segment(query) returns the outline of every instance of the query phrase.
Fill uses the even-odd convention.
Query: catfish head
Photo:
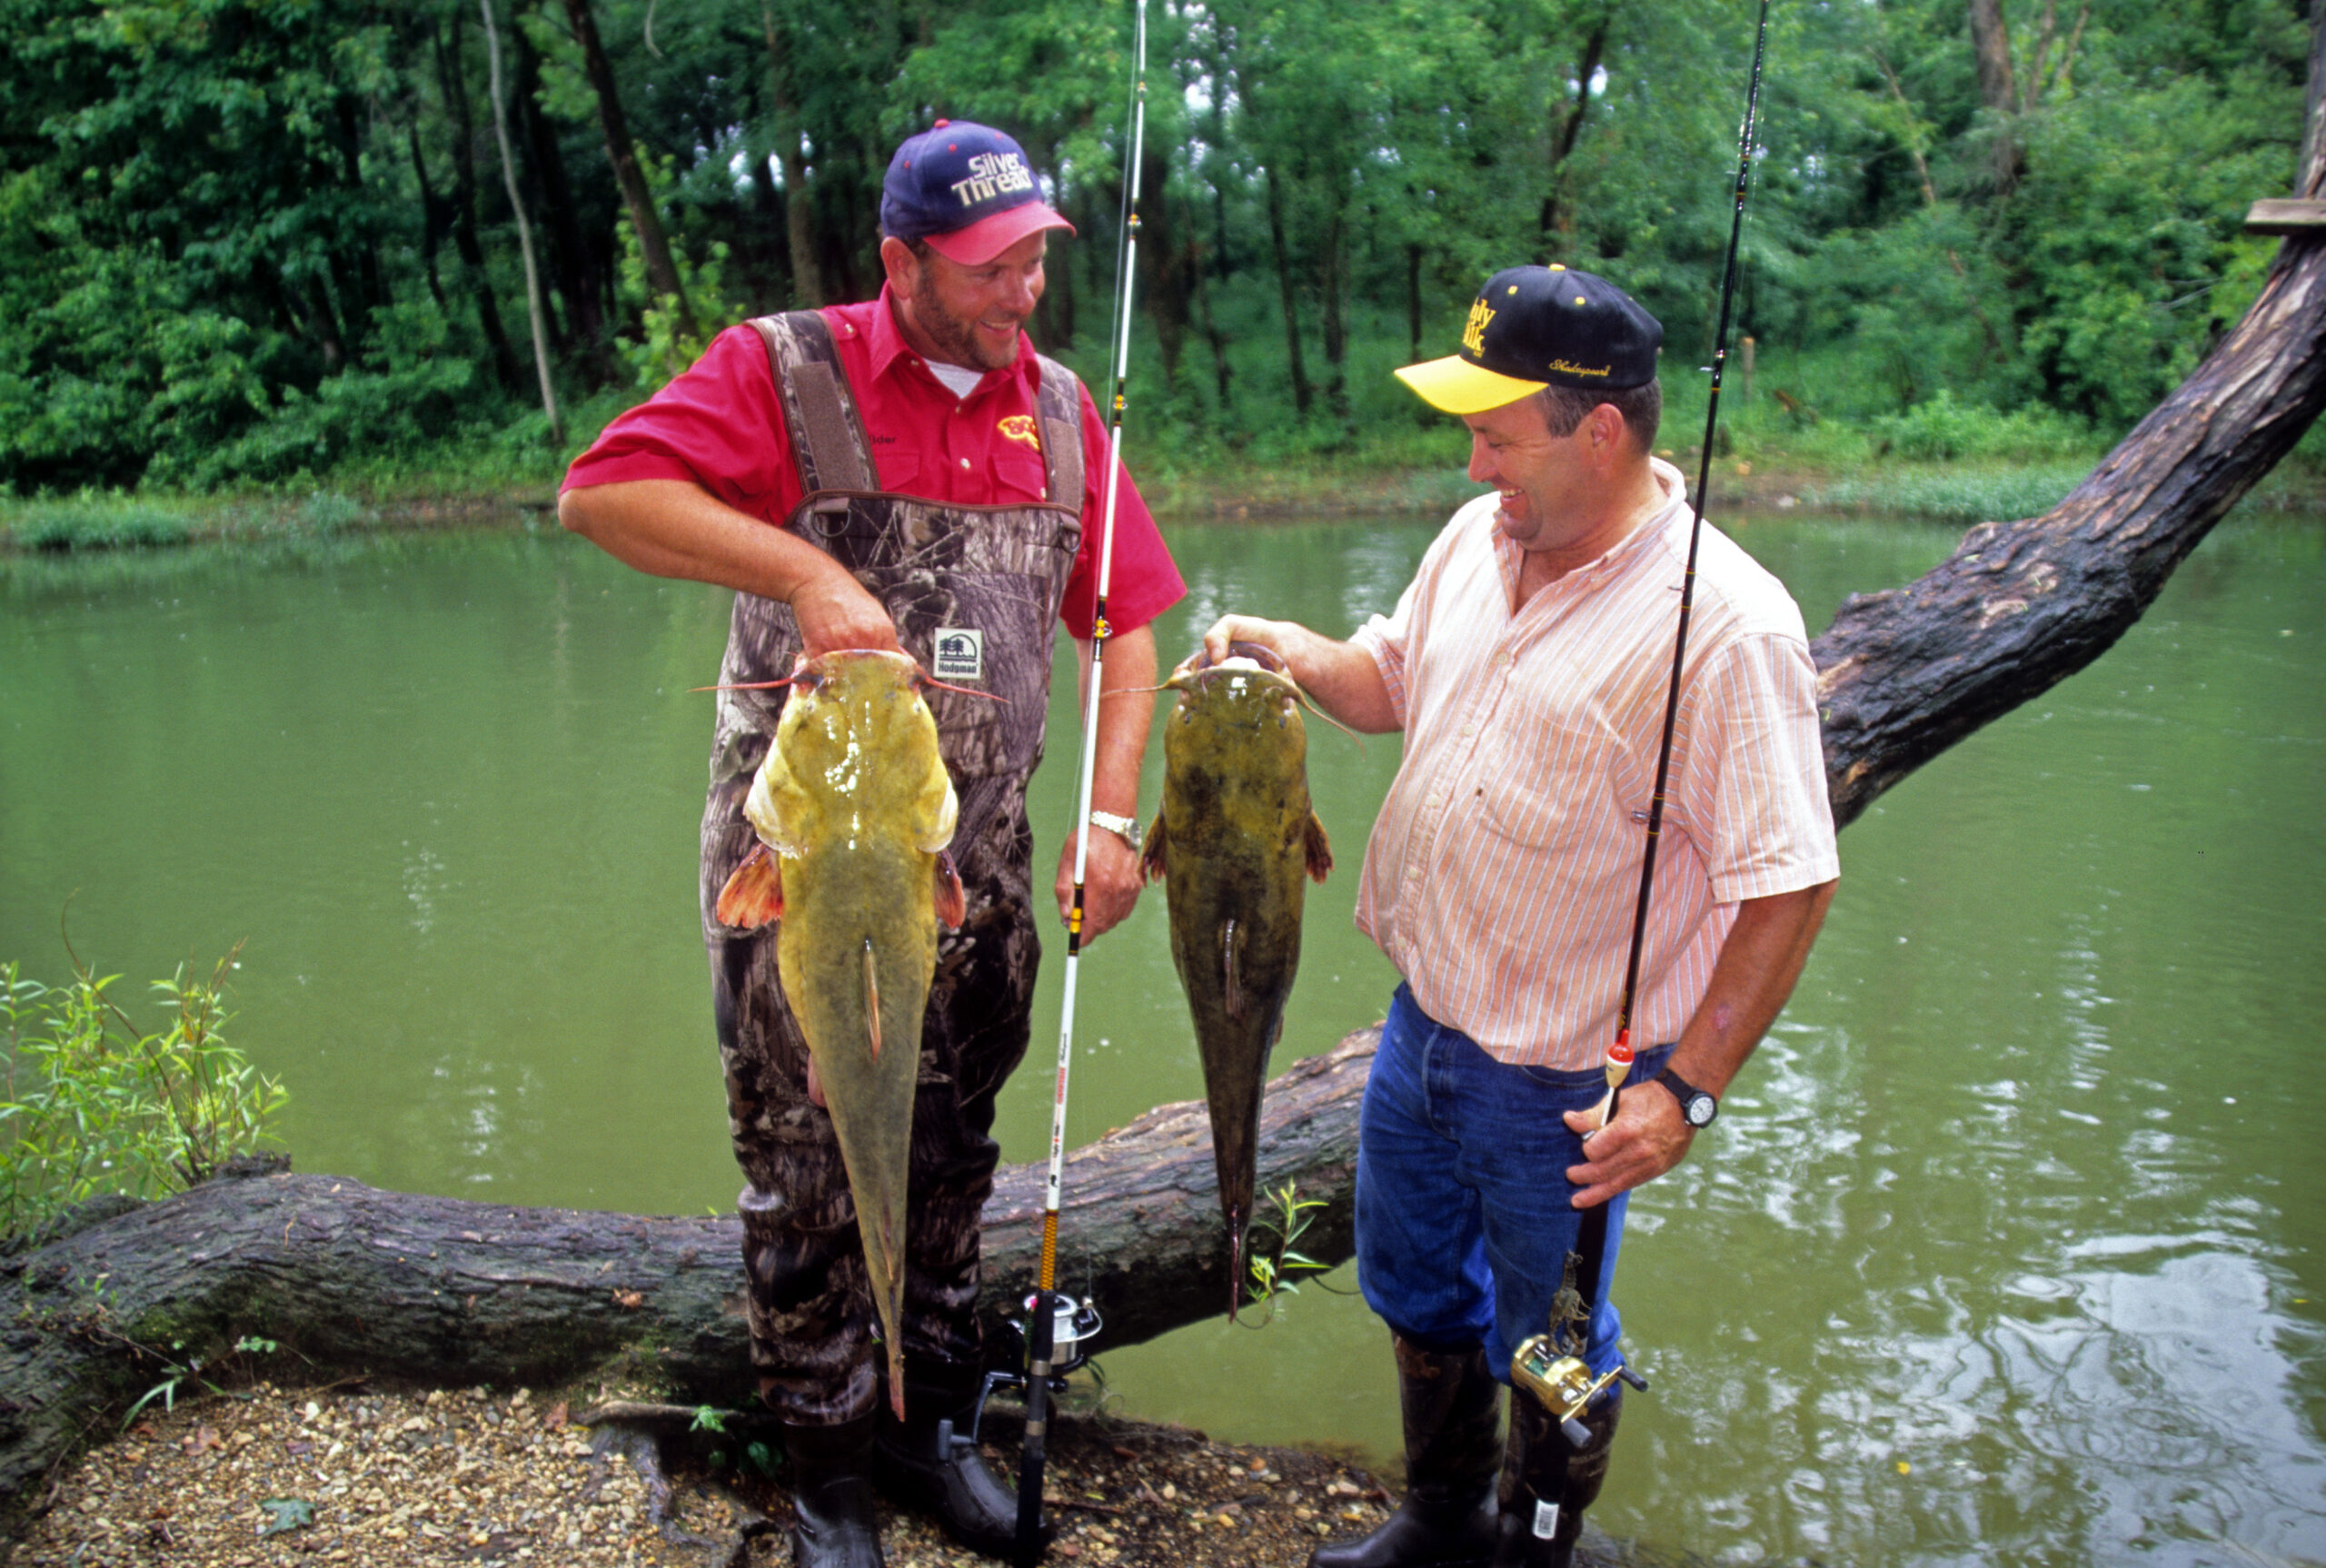
[[[799,658],[787,680],[736,689],[790,688],[772,743],[743,806],[760,842],[723,888],[715,914],[722,923],[750,928],[780,918],[783,908],[780,859],[801,855],[814,843],[834,837],[852,841],[867,836],[897,837],[921,852],[937,855],[949,847],[958,819],[958,799],[939,754],[937,727],[922,694],[932,688],[963,690],[932,680],[909,654],[874,650],[845,650]],[[958,924],[962,893],[948,861],[939,873],[938,914]]]
[[[1256,642],[1232,642],[1228,657],[1215,662],[1202,648],[1178,666],[1161,687],[1181,692],[1178,719],[1190,721],[1197,709],[1205,707],[1240,713],[1244,723],[1257,725],[1272,717],[1280,729],[1297,725],[1297,710],[1308,705],[1283,659],[1272,650]]]

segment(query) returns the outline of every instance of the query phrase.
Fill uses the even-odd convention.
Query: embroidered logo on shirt
[[[937,630],[934,644],[934,674],[939,680],[977,680],[982,679],[982,633],[979,630],[940,627]]]
[[[1038,452],[1041,450],[1033,416],[1025,414],[1006,416],[999,422],[998,428],[1001,435],[1009,440],[1028,445]]]

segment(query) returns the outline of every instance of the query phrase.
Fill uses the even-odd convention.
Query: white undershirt
[[[982,379],[984,372],[979,370],[928,360],[923,361],[936,378],[958,397],[966,397]]]

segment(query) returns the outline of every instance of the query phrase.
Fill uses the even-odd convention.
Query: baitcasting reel
[[[1104,1325],[1094,1303],[1088,1299],[1079,1302],[1064,1293],[1057,1293],[1053,1321],[1054,1346],[1049,1385],[1053,1396],[1067,1392],[1067,1377],[1087,1363],[1090,1355],[1081,1346],[1097,1336]],[[995,1368],[985,1374],[975,1406],[971,1426],[966,1437],[954,1434],[950,1420],[939,1422],[939,1446],[949,1451],[955,1445],[975,1446],[986,1404],[997,1391],[1022,1392],[1028,1386],[1025,1374]],[[1028,1319],[1012,1319],[1008,1323],[1019,1339],[1018,1363],[1024,1363]],[[1039,1297],[1030,1295],[1024,1303],[1029,1319]]]
[[[1578,1449],[1585,1446],[1591,1434],[1577,1418],[1618,1377],[1635,1389],[1646,1391],[1646,1380],[1620,1361],[1611,1371],[1595,1377],[1587,1363],[1578,1356],[1558,1355],[1552,1335],[1541,1333],[1524,1341],[1514,1355],[1510,1369],[1513,1386],[1526,1388],[1559,1419],[1561,1429],[1570,1444]]]

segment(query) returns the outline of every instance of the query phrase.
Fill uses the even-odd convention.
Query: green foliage
[[[71,498],[42,500],[25,507],[7,527],[8,538],[20,550],[60,551],[142,548],[181,544],[192,536],[193,526],[182,513],[114,492],[84,491]]]
[[[0,968],[0,1050],[5,1050],[5,1097],[0,1097],[0,1236],[31,1231],[66,1207],[103,1192],[154,1198],[205,1180],[228,1160],[273,1139],[270,1125],[287,1103],[287,1091],[224,1040],[224,989],[235,958],[231,952],[206,979],[188,979],[184,967],[151,988],[170,1017],[160,1031],[142,1032],[110,994],[119,976],[99,976],[75,959],[74,981],[55,988],[22,978],[17,960]]]
[[[1273,1317],[1278,1295],[1298,1294],[1297,1278],[1327,1271],[1327,1266],[1296,1250],[1296,1245],[1313,1222],[1313,1212],[1325,1206],[1324,1201],[1300,1198],[1294,1182],[1266,1195],[1275,1212],[1271,1219],[1256,1219],[1247,1235],[1248,1277],[1244,1287],[1247,1302],[1267,1309],[1261,1320],[1262,1325]],[[1264,1228],[1273,1232],[1276,1239],[1272,1247],[1258,1239]]]
[[[0,0],[11,47],[0,53],[0,491],[35,497],[123,488],[339,490],[424,481],[543,483],[561,467],[538,413],[516,225],[485,110],[483,41],[472,1]],[[1713,0],[1613,8],[1591,0],[1217,0],[1152,7],[1138,281],[1140,442],[1168,473],[1226,462],[1439,461],[1428,416],[1387,373],[1407,359],[1447,352],[1478,280],[1511,262],[1555,260],[1606,272],[1664,321],[1668,391],[1708,354],[1752,17]],[[2310,29],[2289,0],[2109,0],[2075,10],[2004,0],[2013,91],[1983,102],[1961,0],[1887,0],[1882,7],[1781,8],[1774,19],[1736,330],[1818,374],[1789,385],[1804,443],[1862,453],[2014,441],[2042,457],[2081,421],[2104,443],[2181,380],[2254,298],[2275,246],[2241,233],[2247,203],[2287,191],[2301,139]],[[519,8],[503,35],[517,180],[536,242],[561,406],[619,402],[667,381],[716,330],[750,313],[875,293],[880,181],[896,138],[940,116],[982,118],[1020,136],[1079,233],[1056,241],[1039,335],[1099,379],[1128,135],[1131,7],[1035,0],[867,7],[823,0],[591,0],[613,94],[603,105],[562,5]],[[600,116],[619,107],[679,268],[693,325],[649,289]],[[164,541],[164,525],[56,512],[45,547]],[[2002,432],[1954,428],[1975,409],[2036,421]]]

